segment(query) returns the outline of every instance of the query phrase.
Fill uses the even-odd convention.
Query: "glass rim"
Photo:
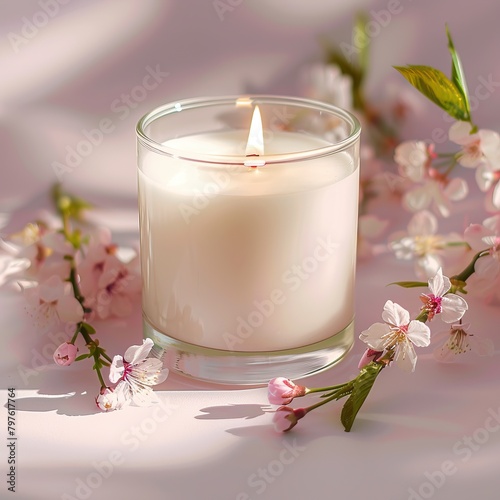
[[[288,104],[296,107],[300,106],[319,111],[323,111],[342,119],[350,125],[351,129],[348,137],[328,146],[298,152],[266,155],[259,156],[259,163],[265,164],[282,163],[320,158],[343,152],[359,140],[361,129],[360,121],[349,111],[321,101],[300,97],[265,95],[240,95],[205,97],[201,97],[172,101],[151,110],[140,118],[136,126],[136,133],[139,144],[154,152],[168,156],[190,161],[219,164],[248,165],[248,158],[243,155],[217,155],[188,151],[170,147],[154,140],[146,133],[146,128],[155,121],[168,115],[187,110],[206,107],[225,105],[233,105],[237,107],[239,102],[248,107],[258,104]]]

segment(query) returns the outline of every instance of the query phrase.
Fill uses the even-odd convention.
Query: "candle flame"
[[[258,106],[255,106],[250,128],[246,149],[246,156],[259,156],[264,154],[263,128],[261,114]]]

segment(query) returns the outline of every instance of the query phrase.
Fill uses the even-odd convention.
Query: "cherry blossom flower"
[[[465,240],[475,252],[488,251],[488,254],[478,259],[475,264],[474,268],[478,278],[490,281],[496,278],[500,272],[500,214],[492,217],[488,218],[483,221],[483,225],[475,224],[470,225],[465,231],[464,236]]]
[[[292,429],[298,422],[302,418],[307,414],[307,410],[303,408],[296,409],[286,406],[282,406],[277,409],[273,416],[273,421],[274,427],[277,432],[286,432]]]
[[[118,407],[120,408],[127,405],[132,402],[139,406],[146,406],[159,400],[152,390],[151,386],[156,385],[164,381],[168,375],[168,369],[162,369],[162,363],[159,359],[147,357],[154,345],[152,339],[146,338],[141,346],[132,346],[128,348],[123,357],[119,355],[114,356],[110,369],[109,378],[112,383],[118,383],[114,390],[118,398]]]
[[[456,361],[458,355],[463,355],[470,352],[480,356],[493,356],[494,348],[493,342],[489,339],[482,339],[473,334],[468,332],[471,324],[452,324],[450,329],[439,333],[434,338],[436,347],[433,352],[434,358],[439,361],[448,363]]]
[[[133,259],[130,263],[123,263],[114,255],[108,255],[103,264],[102,271],[97,282],[97,291],[95,296],[88,301],[90,307],[94,309],[100,319],[105,319],[111,316],[124,317],[131,313],[134,299],[137,298],[141,288],[141,281],[138,269],[138,258]]]
[[[55,363],[61,366],[68,366],[72,364],[75,360],[78,350],[78,348],[73,344],[69,342],[64,342],[58,347],[54,353],[53,358]]]
[[[55,275],[36,286],[24,290],[26,301],[26,310],[30,316],[32,316],[41,330],[54,326],[57,322],[76,323],[82,321],[84,313],[82,306],[74,296],[72,289],[71,284],[62,281],[59,276]]]
[[[447,323],[454,323],[462,318],[468,308],[467,302],[460,296],[452,293],[447,294],[451,287],[451,283],[448,277],[444,276],[440,267],[435,276],[428,281],[431,294],[421,294],[421,300],[423,303],[422,310],[426,312],[429,322],[437,314],[441,314],[441,319]]]
[[[282,405],[287,405],[296,397],[304,396],[308,391],[306,387],[298,385],[286,378],[278,377],[269,381],[268,386],[268,399],[271,404]]]
[[[434,145],[428,145],[422,141],[405,141],[397,146],[395,149],[394,160],[398,164],[401,175],[409,179],[413,182],[420,182],[424,179],[425,172],[434,157]]]
[[[124,396],[122,392],[117,393],[111,388],[107,387],[103,387],[98,395],[95,400],[97,407],[101,410],[105,412],[113,411],[122,407],[126,405],[123,397],[120,400],[120,396]]]
[[[414,215],[409,222],[407,228],[407,233],[393,235],[392,239],[389,243],[389,247],[395,252],[396,258],[403,260],[415,260],[415,271],[418,277],[427,279],[435,275],[442,264],[441,256],[446,244],[446,239],[437,233],[438,227],[437,217],[425,210]]]
[[[483,252],[483,256],[476,261],[474,268],[475,272],[468,281],[468,288],[471,293],[480,297],[486,302],[500,301],[500,214],[492,217],[485,219],[482,224],[472,224],[465,230],[464,239],[470,246],[474,252]]]
[[[384,310],[382,317],[385,323],[376,323],[372,325],[366,330],[361,333],[359,338],[375,351],[394,350],[394,359],[400,368],[410,371],[414,371],[417,358],[413,345],[420,347],[429,345],[430,341],[430,332],[429,327],[420,321],[410,320],[409,312],[396,303],[388,300],[384,306]]]
[[[411,187],[405,194],[403,198],[403,206],[413,212],[433,207],[434,211],[444,217],[448,217],[451,212],[451,202],[463,200],[467,195],[468,191],[467,183],[463,179],[457,178],[450,179],[431,166],[435,156],[433,144],[428,145],[422,141],[406,141],[396,147],[394,159],[399,166],[400,174],[414,183],[419,183],[419,185]]]
[[[458,121],[451,126],[449,132],[449,140],[463,147],[457,157],[459,163],[464,167],[473,168],[477,167],[484,162],[491,166],[494,169],[500,169],[500,135],[494,131],[482,129],[475,133],[471,134],[472,126],[469,122]]]
[[[476,168],[476,181],[481,191],[486,192],[485,205],[487,211],[494,212],[500,210],[500,169],[493,169],[490,165],[483,163]]]
[[[352,82],[350,77],[343,74],[337,65],[316,63],[307,67],[302,73],[301,78],[304,89],[304,93],[308,97],[329,103],[344,109],[352,109]]]
[[[87,297],[95,297],[98,290],[98,283],[103,271],[105,262],[109,255],[115,255],[117,249],[116,245],[112,243],[110,230],[106,228],[99,228],[96,233],[90,238],[85,257],[79,264],[79,272],[81,281],[80,285],[83,295]]]
[[[18,246],[18,251],[15,259],[27,260],[29,264],[26,269],[19,274],[18,278],[22,278],[39,281],[43,281],[54,275],[57,275],[64,279],[69,275],[70,265],[68,261],[64,259],[64,255],[74,255],[75,251],[71,244],[67,242],[63,234],[50,229],[47,225],[42,222],[27,224],[20,232],[13,234],[10,238],[12,242]]]

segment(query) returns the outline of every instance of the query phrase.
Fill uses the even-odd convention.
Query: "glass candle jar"
[[[228,384],[261,384],[278,375],[296,379],[310,375],[336,363],[348,352],[353,342],[354,297],[359,179],[359,121],[348,112],[320,102],[300,98],[269,96],[235,96],[184,100],[167,104],[148,113],[138,122],[138,179],[142,276],[143,282],[142,303],[145,335],[152,338],[167,367],[191,377]]]

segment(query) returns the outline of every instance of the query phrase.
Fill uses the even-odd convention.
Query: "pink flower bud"
[[[64,342],[58,347],[54,353],[53,358],[56,364],[63,366],[68,366],[72,364],[76,357],[78,349],[75,345],[69,342]]]
[[[360,370],[366,366],[371,362],[373,361],[377,361],[380,356],[382,355],[383,351],[377,351],[370,348],[368,348],[364,353],[362,357],[359,362],[358,367]]]
[[[294,409],[287,406],[282,406],[276,410],[273,417],[273,421],[274,427],[277,432],[286,432],[292,429],[296,425],[298,421],[306,415],[307,411],[305,408]]]
[[[271,380],[268,384],[268,399],[271,404],[282,405],[287,405],[296,397],[304,396],[307,392],[307,388],[303,386],[297,385],[289,379],[281,377],[278,377]]]
[[[118,403],[118,398],[116,393],[111,388],[107,387],[102,387],[99,395],[95,399],[97,407],[101,410],[105,412],[112,411],[117,409]]]

